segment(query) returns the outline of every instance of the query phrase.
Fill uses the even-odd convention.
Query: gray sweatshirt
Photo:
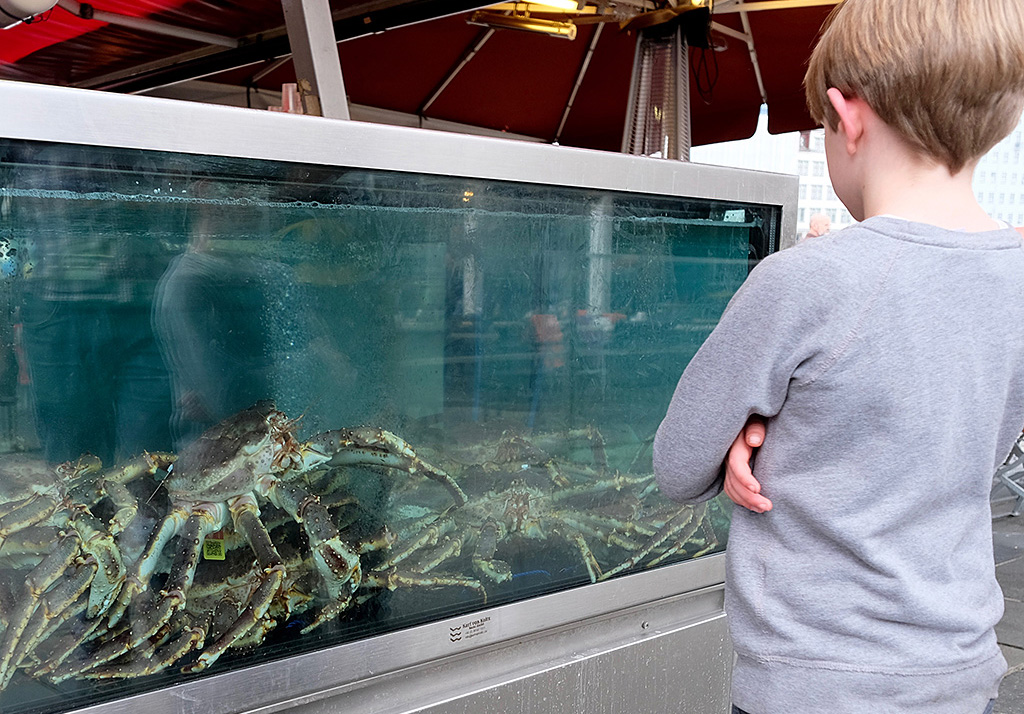
[[[760,262],[734,297],[714,331],[684,371],[654,444],[655,471],[661,490],[673,500],[693,502],[711,498],[722,489],[722,464],[731,443],[752,413],[769,417],[766,441],[756,457],[755,474],[775,508],[763,515],[735,508],[727,553],[726,609],[738,658],[733,675],[733,703],[753,714],[979,714],[995,695],[1006,666],[992,629],[1002,615],[1002,595],[994,575],[989,500],[992,477],[1024,425],[1024,245],[1013,229],[968,233],[878,216],[834,234],[809,240]]]

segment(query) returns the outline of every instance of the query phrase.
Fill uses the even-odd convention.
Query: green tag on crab
[[[208,537],[203,544],[203,558],[206,560],[225,560],[225,551],[223,538],[212,538]]]

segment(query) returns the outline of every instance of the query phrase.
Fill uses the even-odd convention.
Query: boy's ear
[[[863,133],[865,125],[865,119],[864,110],[866,106],[863,101],[855,97],[846,98],[838,88],[828,88],[827,97],[838,115],[839,121],[838,131],[842,134],[847,151],[851,155],[856,152],[859,141]]]

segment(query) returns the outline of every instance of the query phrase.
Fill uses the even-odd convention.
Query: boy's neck
[[[945,166],[916,159],[900,161],[897,167],[891,163],[873,175],[866,177],[864,195],[865,218],[883,214],[954,230],[979,231],[992,230],[1000,226],[978,205],[972,186],[974,167],[973,163],[952,176]]]
[[[872,112],[865,125],[866,129],[859,146],[864,153],[859,157],[863,190],[864,217],[887,214],[952,230],[987,231],[999,227],[977,203],[972,185],[974,171],[978,161],[971,162],[952,175],[948,167],[932,158],[924,156]]]
[[[827,96],[838,117],[837,126],[825,126],[825,145],[830,173],[836,191],[855,219],[861,220],[880,215],[891,215],[952,230],[983,231],[996,229],[999,225],[987,215],[975,198],[972,186],[973,172],[979,160],[974,160],[955,173],[951,173],[947,166],[910,145],[899,132],[882,120],[869,104],[855,95],[847,96],[835,88],[828,88]]]

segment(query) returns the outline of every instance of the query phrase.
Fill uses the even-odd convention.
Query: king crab
[[[420,459],[403,439],[380,428],[341,429],[324,432],[302,443],[292,433],[297,421],[288,418],[270,401],[261,401],[209,429],[181,452],[163,483],[171,502],[171,510],[156,529],[110,612],[107,624],[112,636],[72,672],[57,672],[57,678],[81,674],[145,645],[184,611],[206,538],[229,526],[244,538],[259,564],[257,580],[234,621],[203,651],[190,670],[202,670],[255,628],[262,627],[273,602],[280,601],[288,569],[260,516],[260,503],[270,502],[302,527],[327,603],[302,631],[304,635],[348,608],[365,578],[357,548],[343,539],[321,500],[300,483],[300,477],[314,471],[350,464],[383,466],[429,477],[445,486],[458,506],[467,503],[464,492],[445,472]],[[161,556],[176,535],[178,546],[167,579],[158,593],[146,593]],[[117,626],[131,604],[136,604],[130,627],[118,633]],[[203,646],[203,637],[192,637],[193,648]]]
[[[0,510],[0,553],[31,564],[0,642],[0,690],[8,684],[20,662],[59,625],[80,612],[95,622],[113,606],[127,578],[121,549],[115,539],[135,522],[139,506],[126,486],[129,481],[168,468],[174,456],[161,453],[145,453],[117,468],[103,469],[99,459],[89,454],[54,467],[19,455],[0,463],[0,481],[4,488]],[[108,500],[114,509],[108,521],[98,517],[91,510]]]

